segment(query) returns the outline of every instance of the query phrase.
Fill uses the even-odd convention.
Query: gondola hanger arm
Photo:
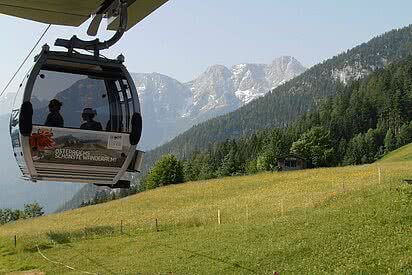
[[[107,6],[103,6],[98,9],[88,29],[87,33],[93,35],[97,34],[98,28],[100,24],[104,14],[111,16],[118,15],[119,19],[119,26],[114,35],[109,39],[105,41],[100,41],[99,39],[89,40],[82,40],[75,36],[68,40],[66,39],[57,39],[54,45],[67,48],[69,53],[72,54],[74,49],[80,49],[84,50],[93,51],[95,56],[99,56],[100,50],[108,49],[113,45],[120,40],[127,28],[128,14],[127,9],[128,7],[127,0],[114,0],[111,4]]]

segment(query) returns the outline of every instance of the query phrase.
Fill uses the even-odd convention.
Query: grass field
[[[95,274],[271,274],[275,271],[284,274],[364,273],[369,274],[412,274],[412,186],[402,182],[406,178],[412,178],[412,144],[386,156],[383,160],[371,165],[317,169],[289,172],[259,174],[254,176],[234,177],[169,186],[108,203],[0,226],[0,273],[23,274],[32,274],[36,271],[48,274],[81,274],[85,271]],[[38,252],[36,244],[44,255],[55,263],[45,260]],[[14,248],[14,235],[17,235],[17,247]],[[77,268],[72,270],[58,263]],[[218,225],[218,210],[222,223]]]
[[[412,144],[411,144],[404,146],[392,152],[391,152],[378,161],[378,163],[386,162],[405,161],[412,161]]]

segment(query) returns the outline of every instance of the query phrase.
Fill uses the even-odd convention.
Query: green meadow
[[[412,185],[405,183],[404,179],[412,179],[412,144],[391,153],[378,162],[370,165],[315,169],[290,172],[270,173],[193,182],[160,188],[111,202],[38,218],[11,223],[0,227],[0,273],[11,274],[81,274],[86,271],[90,274],[272,274],[276,271],[280,274],[348,274],[352,273],[375,274],[412,274]],[[18,244],[14,247],[14,235]]]

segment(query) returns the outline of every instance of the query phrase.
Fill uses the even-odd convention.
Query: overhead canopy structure
[[[0,0],[0,13],[3,14],[44,23],[57,25],[78,26],[90,18],[90,16],[98,12],[103,7],[108,7],[114,0],[28,0]],[[169,0],[127,0],[128,6],[128,24],[127,29],[129,29],[141,21]],[[115,19],[107,28],[111,30],[116,30],[118,24]]]

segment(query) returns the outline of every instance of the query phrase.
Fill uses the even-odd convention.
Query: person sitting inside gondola
[[[91,108],[84,108],[84,109],[82,113],[82,119],[86,122],[81,125],[80,127],[81,129],[90,130],[102,131],[102,126],[100,122],[95,121],[94,118],[95,117],[97,113],[96,110],[95,110]]]
[[[50,112],[47,117],[45,122],[45,126],[52,127],[62,127],[64,126],[64,122],[63,118],[60,113],[60,111],[62,104],[59,100],[55,99],[52,99],[49,103],[48,108],[49,106],[49,112]]]

